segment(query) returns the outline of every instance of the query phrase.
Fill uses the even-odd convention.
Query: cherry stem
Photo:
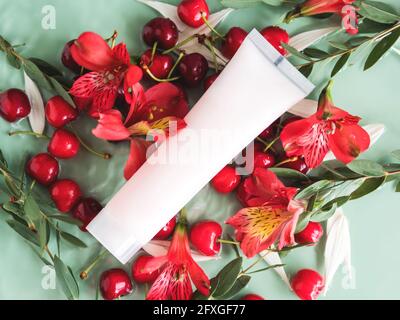
[[[279,167],[283,165],[284,164],[297,161],[298,159],[297,155],[296,157],[293,157],[282,161],[275,165],[274,167]]]
[[[115,46],[116,38],[118,37],[118,33],[115,29],[111,37],[107,39],[106,38],[106,42],[112,41],[110,42],[112,42],[111,45],[112,50]]]
[[[33,136],[37,138],[44,139],[51,139],[47,135],[41,134],[31,131],[13,131],[8,133],[9,136],[20,135],[28,135]]]
[[[239,246],[240,244],[239,242],[223,239],[218,239],[217,242],[224,244],[228,244],[235,245]]]
[[[172,75],[176,68],[179,64],[181,60],[185,55],[185,54],[181,52],[178,57],[174,65],[168,74],[167,78],[171,78]]]
[[[155,76],[150,70],[147,65],[144,65],[143,68],[145,71],[154,81],[159,82],[171,82],[179,79],[179,77],[168,78],[166,79],[161,79]]]
[[[274,139],[268,144],[267,143],[265,149],[264,147],[264,152],[266,152],[270,149],[271,149],[274,144],[281,138],[279,136]]]
[[[212,54],[213,58],[214,67],[217,73],[218,73],[219,70],[219,66],[217,57],[214,46],[213,45],[209,39],[206,39],[205,42],[206,47],[209,49]]]
[[[97,265],[97,263],[105,257],[108,252],[107,250],[103,250],[98,256],[80,273],[80,277],[82,280],[86,280],[88,278],[89,274],[93,268]]]
[[[108,160],[112,158],[112,155],[109,153],[104,152],[104,153],[96,151],[82,140],[82,138],[81,138],[74,132],[75,135],[82,146],[85,149],[90,153],[103,159]]]
[[[173,47],[169,49],[162,52],[162,54],[167,54],[174,51],[179,48],[193,40],[199,36],[197,34],[193,34],[195,35],[192,35],[178,43]]]
[[[224,35],[223,37],[214,27],[212,27],[206,17],[204,12],[202,12],[201,15],[202,19],[209,29],[219,38],[224,39]]]
[[[157,43],[156,41],[153,45],[152,49],[151,58],[151,63],[152,63],[157,50],[158,41]]]

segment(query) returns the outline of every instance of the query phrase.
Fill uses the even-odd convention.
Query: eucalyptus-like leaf
[[[163,256],[167,255],[171,242],[166,240],[153,240],[148,243],[142,247],[142,249],[152,256],[157,257]],[[191,250],[191,254],[193,258],[196,262],[202,262],[216,260],[220,259],[220,256],[206,256],[195,250]]]
[[[349,46],[345,43],[343,43],[335,41],[329,41],[329,43],[333,48],[341,50],[348,50],[349,48]]]
[[[360,1],[359,5],[359,9],[358,13],[363,16],[373,21],[380,23],[389,24],[394,23],[400,21],[400,17],[395,11],[392,7],[385,3],[376,1],[371,1]]]
[[[67,232],[63,231],[58,231],[60,234],[61,238],[62,238],[71,244],[78,247],[82,248],[86,248],[87,246],[84,242],[75,236]]]
[[[35,223],[40,220],[42,216],[39,206],[36,201],[33,197],[34,196],[30,195],[25,199],[23,208],[24,210],[25,216]]]
[[[336,185],[336,182],[334,182],[327,180],[321,180],[314,183],[302,190],[296,195],[296,199],[308,199],[313,196],[330,188],[331,188]]]
[[[65,294],[69,300],[75,300],[79,298],[79,287],[75,277],[73,274],[72,270],[56,255],[54,258],[54,265],[57,277]]]
[[[39,246],[39,242],[35,233],[31,230],[25,225],[17,221],[13,220],[8,220],[7,223],[11,228],[27,241],[36,246]]]
[[[327,52],[320,49],[314,48],[307,48],[303,50],[303,53],[312,58],[323,59],[324,59],[330,56],[331,55]]]
[[[283,168],[275,167],[276,168],[272,168],[268,169],[270,170],[276,174],[279,178],[284,179],[292,179],[304,181],[309,181],[310,179],[308,176],[296,170],[291,169],[287,168]]]
[[[395,188],[396,193],[397,192],[400,192],[400,182],[398,182]]]
[[[222,296],[231,290],[235,283],[241,271],[243,262],[243,258],[240,257],[235,259],[230,262],[217,274],[218,284],[214,291],[212,295],[217,298]]]
[[[57,220],[80,227],[82,226],[82,222],[79,220],[67,215],[48,215],[48,219],[49,218]]]
[[[42,251],[45,249],[49,241],[50,237],[50,226],[48,220],[46,220],[43,216],[40,220],[38,230],[38,234],[40,247]]]
[[[301,33],[294,36],[289,40],[289,45],[294,48],[298,51],[302,51],[307,48],[319,41],[326,36],[340,29],[340,27],[338,26],[332,26],[334,27],[330,27],[319,29],[313,30]]]
[[[364,66],[364,70],[367,70],[376,64],[383,56],[396,42],[399,39],[400,35],[400,28],[398,28],[389,35],[384,38],[377,43],[376,45],[372,50],[367,59]]]
[[[318,101],[313,100],[309,99],[303,99],[289,110],[289,112],[295,115],[299,116],[303,118],[307,118],[316,113],[318,106]]]
[[[243,275],[239,277],[238,277],[235,282],[231,289],[223,295],[217,298],[220,300],[227,300],[235,296],[240,293],[241,290],[245,288],[250,281],[251,279],[251,277],[247,275]]]
[[[319,210],[313,214],[310,218],[310,221],[315,222],[322,222],[327,220],[332,217],[335,213],[337,209],[337,204],[335,203],[332,207],[327,210]]]
[[[333,77],[340,71],[345,67],[351,55],[351,52],[348,52],[344,54],[340,56],[340,57],[337,61],[331,73],[331,77]]]
[[[386,175],[381,177],[367,178],[363,184],[355,191],[351,194],[351,200],[357,199],[362,197],[376,190],[382,185],[384,184],[386,180]]]
[[[364,159],[356,159],[347,165],[348,168],[353,171],[363,176],[371,176],[380,177],[385,175],[385,171],[383,167],[379,164],[373,161]]]
[[[400,150],[394,150],[396,151],[392,151],[391,154],[391,155],[397,159],[398,160],[400,160]]]
[[[52,77],[55,76],[62,76],[62,73],[55,67],[49,63],[39,58],[35,58],[33,57],[28,59],[35,64],[41,71],[47,75]]]
[[[282,43],[282,45],[287,51],[289,53],[294,56],[307,61],[313,61],[313,59],[299,51],[298,49],[290,45],[291,44]]]
[[[334,276],[340,265],[346,262],[349,272],[351,269],[351,247],[350,232],[347,218],[345,216],[342,209],[337,209],[335,215],[328,220],[327,227],[327,236],[324,254],[325,266],[325,294],[326,294],[332,281]]]
[[[310,64],[312,63],[308,64],[304,64],[306,65],[300,67],[299,70],[304,76],[304,77],[308,78],[311,74],[313,70],[314,66],[314,64]]]
[[[279,255],[279,253],[270,251],[264,251],[260,253],[260,254],[266,262],[267,264],[271,266],[276,265],[281,265],[283,264]],[[277,267],[273,269],[289,288],[292,291],[289,279],[283,266],[281,267]]]
[[[31,107],[31,111],[28,117],[32,130],[38,134],[42,134],[44,130],[45,126],[45,121],[44,102],[38,87],[27,74],[28,73],[24,72],[25,90],[29,100]]]
[[[222,0],[221,3],[224,6],[230,8],[239,9],[251,7],[255,5],[259,4],[263,2],[263,0]],[[265,0],[267,1],[269,0]]]

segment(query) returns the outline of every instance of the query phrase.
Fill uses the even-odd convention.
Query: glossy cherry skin
[[[256,151],[254,154],[254,168],[269,168],[274,166],[276,162],[275,156],[272,153],[268,152],[264,152]]]
[[[174,231],[176,224],[176,217],[174,216],[159,232],[155,235],[153,239],[156,240],[165,240],[171,236]]]
[[[102,297],[106,300],[114,300],[119,298],[123,296],[129,295],[133,291],[133,287],[130,279],[128,274],[123,269],[119,269],[115,268],[116,269],[111,269],[107,271],[103,272],[100,278],[100,290]]]
[[[151,47],[157,42],[157,47],[163,49],[169,49],[175,46],[178,40],[179,33],[176,25],[173,21],[168,18],[157,17],[149,21],[144,27],[142,32],[142,36],[144,41],[147,45]]]
[[[289,36],[287,32],[283,29],[276,26],[272,26],[262,29],[261,32],[260,32],[267,41],[278,50],[283,56],[287,53],[283,46],[282,47],[282,43],[286,43],[286,45],[289,41]]]
[[[256,294],[249,294],[245,295],[245,296],[240,299],[242,300],[265,300],[264,298]]]
[[[54,182],[57,178],[59,173],[59,166],[58,162],[55,158],[50,155],[46,153],[41,153],[36,155],[29,160],[26,165],[26,171],[29,176],[34,179],[39,183],[43,185],[47,186]]]
[[[75,182],[69,179],[63,179],[59,180],[52,184],[49,190],[50,191],[50,195],[56,206],[59,211],[66,213],[70,211],[78,202],[82,194],[79,185]]]
[[[298,158],[297,160],[288,162],[284,164],[281,165],[281,167],[288,168],[298,171],[304,174],[307,174],[309,170],[309,168],[305,162],[303,158]]]
[[[49,100],[46,105],[45,109],[45,113],[47,121],[50,125],[56,128],[60,128],[64,126],[77,118],[78,112],[67,102],[60,96],[55,96]]]
[[[230,166],[226,166],[212,179],[211,183],[215,190],[221,193],[229,193],[236,189],[240,183],[241,179],[240,175],[236,174],[236,169]]]
[[[48,152],[52,155],[57,158],[63,159],[67,159],[75,157],[79,151],[80,145],[79,141],[75,134],[67,130],[63,129],[57,129],[54,133],[49,143],[48,148]]]
[[[153,270],[155,271],[149,272],[145,271],[144,268],[147,263],[148,262],[154,258],[152,256],[144,255],[143,255],[138,257],[132,265],[131,271],[132,273],[132,277],[135,282],[141,284],[148,283],[152,283],[157,279],[160,274],[161,273],[159,269]]]
[[[209,9],[207,4],[205,0],[183,0],[178,6],[178,15],[181,20],[190,27],[197,28],[205,24],[202,18],[202,14],[207,20],[209,16]]]
[[[140,60],[140,64],[145,72],[147,67],[152,74],[156,77],[160,79],[164,79],[168,78],[169,73],[173,67],[174,61],[173,57],[165,54],[155,53],[152,60],[152,50],[145,50],[145,53],[141,56]]]
[[[103,208],[103,206],[96,200],[92,198],[85,198],[80,200],[74,208],[72,212],[73,217],[78,220],[82,222],[80,229],[85,232],[87,231],[86,228],[88,224],[92,221]]]
[[[248,34],[245,30],[239,27],[232,27],[225,36],[225,39],[221,48],[222,53],[227,59],[231,59],[237,51]]]
[[[184,56],[179,64],[178,69],[183,80],[185,84],[191,87],[197,86],[205,77],[207,73],[209,68],[208,63],[204,56],[198,53],[192,53]]]
[[[203,85],[204,87],[204,91],[207,91],[209,87],[213,84],[218,77],[220,75],[217,73],[215,73],[205,78],[204,81]]]
[[[17,89],[8,89],[0,94],[0,116],[4,118],[7,122],[14,122],[29,115],[31,108],[28,98],[24,91]]]
[[[293,290],[300,299],[305,300],[316,300],[324,288],[324,278],[317,272],[313,270],[309,269],[305,269],[298,271],[296,275],[291,279],[291,286]]]
[[[74,44],[75,40],[75,39],[66,43],[63,50],[61,57],[61,60],[64,66],[73,72],[77,74],[79,74],[80,73],[82,69],[73,58],[71,52],[71,46]]]
[[[323,235],[324,232],[321,224],[317,222],[314,222],[310,221],[304,230],[303,230],[295,235],[295,239],[296,243],[301,244],[305,244],[309,243],[312,244],[316,244],[320,239]]]
[[[215,221],[205,220],[206,221],[201,221],[193,225],[190,231],[189,239],[191,244],[195,247],[198,251],[207,256],[213,256],[217,255],[220,251],[221,247],[221,243],[217,240],[221,238],[221,236],[223,231],[221,225]]]

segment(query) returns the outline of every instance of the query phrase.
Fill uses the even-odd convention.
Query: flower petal
[[[44,130],[45,126],[45,115],[43,99],[40,92],[38,87],[35,82],[33,82],[31,78],[24,72],[25,91],[31,106],[31,111],[28,117],[29,117],[30,126],[35,133],[42,134]]]
[[[338,160],[344,163],[349,163],[361,153],[368,149],[370,145],[370,136],[361,126],[357,125],[344,125],[341,127],[336,129],[334,134],[329,136],[329,147],[335,156]]]
[[[198,290],[203,296],[209,296],[210,292],[210,281],[204,271],[200,268],[198,264],[192,260],[192,261],[188,263],[187,267],[190,275],[190,277],[195,286]]]
[[[278,252],[272,252],[264,251],[260,253],[260,254],[267,263],[267,264],[271,266],[274,265],[279,265],[283,264]],[[288,286],[291,291],[291,287],[289,279],[285,271],[284,267],[278,267],[273,269],[287,285]]]
[[[77,63],[81,66],[89,70],[94,71],[102,71],[112,69],[116,65],[116,61],[112,50],[104,39],[99,35],[93,32],[83,32],[78,38],[71,47],[71,52],[72,56]]]
[[[129,180],[134,174],[142,165],[146,160],[146,153],[147,149],[150,144],[150,143],[144,140],[140,139],[131,139],[130,150],[129,156],[124,169],[124,176],[126,180]]]
[[[125,43],[121,43],[117,45],[112,49],[114,57],[121,62],[121,64],[128,66],[130,65],[130,56]]]
[[[93,135],[101,139],[112,141],[118,141],[127,139],[130,135],[129,130],[123,125],[121,113],[117,110],[110,110],[99,114],[99,119],[98,124],[95,129],[92,130]]]

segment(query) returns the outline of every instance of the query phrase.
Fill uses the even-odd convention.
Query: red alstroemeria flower
[[[129,54],[124,43],[119,44],[112,49],[101,36],[92,32],[86,32],[81,34],[71,47],[71,52],[72,56],[77,63],[84,68],[92,71],[82,76],[75,81],[70,91],[71,95],[83,99],[93,99],[89,110],[89,114],[95,117],[100,113],[111,109],[114,105],[119,89],[124,81],[128,81],[132,84],[137,83],[141,80],[143,74],[140,67],[131,64]]]
[[[329,150],[331,150],[337,159],[344,163],[348,163],[355,159],[361,153],[368,149],[370,142],[370,135],[358,124],[361,118],[351,115],[347,112],[334,106],[332,102],[331,93],[332,81],[326,88],[321,94],[317,112],[308,118],[293,122],[284,127],[281,133],[280,137],[286,153],[289,157],[296,156],[304,156],[305,161],[310,168],[318,167],[322,162]]]
[[[312,16],[327,13],[333,13],[342,16],[347,22],[343,25],[348,33],[353,34],[357,33],[358,30],[356,26],[357,22],[356,15],[356,8],[351,6],[355,1],[356,0],[307,0],[292,11],[287,14],[285,21],[288,22],[297,17],[308,16]],[[353,24],[349,24],[348,22],[349,14],[353,20]],[[347,9],[352,8],[351,12]]]
[[[182,118],[188,113],[189,109],[187,102],[180,89],[170,83],[160,83],[150,88],[145,92],[135,86],[131,87],[130,93],[136,96],[129,96],[127,100],[131,102],[131,109],[124,121],[120,111],[112,109],[99,114],[99,119],[97,127],[91,131],[98,138],[111,141],[115,141],[130,140],[131,146],[128,160],[124,172],[124,176],[128,181],[145,161],[147,149],[153,143],[140,138],[145,136],[150,137],[151,135],[153,141],[158,141],[175,133],[187,125]],[[150,118],[151,112],[154,112]],[[174,127],[170,127],[173,123]]]
[[[294,244],[294,232],[300,215],[304,210],[303,202],[292,200],[298,189],[285,187],[273,172],[266,169],[256,168],[252,176],[244,187],[249,196],[247,203],[252,206],[242,209],[225,222],[234,227],[236,232],[236,239],[241,242],[240,246],[244,254],[249,258],[269,248],[277,241],[279,250],[286,246]]]
[[[205,296],[209,296],[210,282],[206,274],[194,260],[191,255],[187,233],[184,223],[180,222],[177,226],[169,249],[166,256],[156,257],[150,260],[144,267],[144,272],[151,272],[158,269],[162,272],[155,281],[149,291],[146,298],[148,300],[189,300],[193,294],[192,282],[200,293]]]

